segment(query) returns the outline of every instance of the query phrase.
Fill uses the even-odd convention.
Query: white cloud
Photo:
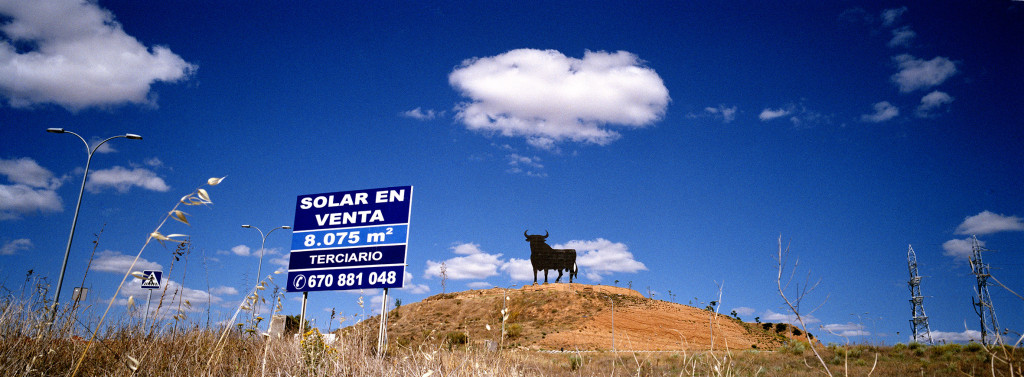
[[[886,9],[881,13],[881,17],[884,27],[890,27],[897,23],[904,12],[908,11],[906,6],[900,8]]]
[[[478,279],[482,279],[499,274],[497,270],[502,264],[500,258],[502,254],[489,254],[479,249],[479,245],[472,243],[465,243],[456,245],[451,248],[454,253],[465,256],[456,257],[448,259],[442,262],[436,262],[428,259],[424,275],[428,277],[434,276],[441,277],[441,265],[444,263],[447,279],[455,280]]]
[[[16,184],[20,184],[36,188],[42,188],[50,190],[54,190],[58,188],[62,185],[62,180],[57,178],[48,170],[37,164],[33,159],[26,157],[7,160],[0,158],[0,175],[5,175],[9,181]]]
[[[976,215],[966,217],[964,221],[956,229],[955,234],[968,235],[983,235],[1007,231],[1024,231],[1024,224],[1021,217],[1001,215],[986,210]]]
[[[944,255],[953,257],[957,259],[964,260],[969,259],[973,249],[973,238],[968,238],[966,239],[955,239],[944,242],[942,246]],[[984,247],[985,242],[980,240],[978,242],[980,247]]]
[[[62,210],[61,200],[57,195],[55,191],[47,189],[35,189],[26,185],[18,184],[13,185],[0,185],[0,220],[10,220],[19,219],[21,214],[28,214],[37,212],[57,212]]]
[[[164,318],[177,314],[179,301],[181,312],[203,312],[205,304],[216,305],[223,301],[221,297],[206,291],[185,287],[175,281],[170,280],[165,277],[160,288],[154,291],[152,304],[150,308],[151,318],[155,315]],[[144,311],[146,305],[145,300],[150,290],[142,288],[138,280],[134,280],[125,284],[120,291],[121,298],[115,302],[120,305],[127,305],[127,297],[134,297],[135,305]],[[163,307],[157,312],[159,296],[166,292]],[[218,289],[214,287],[211,291]],[[262,313],[267,313],[265,309]]]
[[[850,322],[843,324],[829,324],[822,326],[826,331],[832,334],[844,337],[863,336],[871,335],[871,333],[865,330],[863,325]]]
[[[973,341],[977,342],[981,342],[981,335],[980,331],[974,330],[966,330],[962,332],[954,332],[930,331],[931,336],[933,341],[938,342],[964,342],[964,343]]]
[[[413,294],[424,294],[429,292],[430,290],[429,286],[424,284],[411,284],[414,275],[406,271],[404,275],[404,287],[399,290]]]
[[[733,308],[732,311],[736,311],[737,315],[745,316],[753,314],[755,311],[755,309],[747,307],[736,307],[738,308]]]
[[[722,119],[723,123],[729,123],[735,120],[736,114],[738,110],[738,106],[727,107],[724,105],[720,105],[717,107],[707,107],[703,110],[707,113],[717,118]]]
[[[154,191],[165,192],[171,189],[166,184],[163,179],[159,177],[152,171],[142,168],[134,168],[130,170],[120,166],[116,166],[112,168],[90,172],[89,178],[86,184],[86,188],[91,192],[98,192],[107,187],[113,188],[119,192],[124,193],[128,192],[131,187],[135,186]]]
[[[238,245],[236,246],[231,248],[230,251],[234,254],[240,256],[247,256],[251,255],[251,248],[245,245]]]
[[[888,43],[889,48],[893,48],[901,46],[908,47],[911,41],[916,37],[916,33],[908,26],[903,27],[892,30],[892,39]]]
[[[606,145],[622,136],[608,126],[646,127],[661,119],[670,100],[667,88],[654,70],[646,67],[636,55],[622,50],[614,53],[586,51],[582,59],[570,58],[555,50],[517,49],[496,56],[464,60],[449,76],[449,83],[470,101],[456,106],[456,118],[471,130],[496,132],[509,137],[524,137],[530,144],[540,148],[551,149],[557,141],[570,141]]]
[[[123,274],[127,272],[135,259],[135,256],[127,255],[119,252],[106,250],[99,253],[90,266],[90,270]],[[144,258],[140,257],[132,269],[132,271],[154,270],[162,270],[162,266],[158,263],[149,261]]]
[[[238,290],[236,288],[228,286],[219,286],[210,289],[210,294],[217,295],[234,295],[238,294]]]
[[[289,263],[289,259],[290,257],[286,255],[286,256],[274,258],[269,259],[268,262],[274,265],[276,265],[284,267],[288,267]],[[287,268],[283,269],[287,271]]]
[[[146,47],[133,37],[126,34],[112,13],[91,2],[72,0],[53,1],[7,1],[0,3],[0,13],[10,18],[0,26],[4,38],[0,38],[0,92],[13,107],[25,107],[41,103],[55,103],[73,111],[92,106],[114,105],[126,102],[148,105],[155,104],[154,97],[149,95],[150,87],[156,81],[173,82],[188,78],[197,68],[163,46]],[[32,46],[28,51],[18,51],[25,46]]]
[[[534,278],[532,265],[530,259],[524,259],[510,258],[507,262],[503,263],[500,269],[502,272],[507,273],[512,281],[530,281]]]
[[[22,238],[24,239],[18,239],[8,242],[1,247],[0,248],[0,255],[14,255],[19,251],[30,250],[33,246],[31,240]]]
[[[769,309],[765,311],[765,312],[761,317],[763,322],[777,322],[788,323],[794,325],[800,325],[795,314],[787,314],[777,313]],[[805,324],[811,324],[820,322],[821,321],[812,315],[802,315]]]
[[[784,109],[774,109],[766,108],[762,110],[758,118],[762,121],[767,121],[786,116],[792,113],[792,110]]]
[[[937,110],[953,102],[954,98],[946,93],[936,90],[922,97],[921,102],[916,111],[917,116],[922,117],[929,117]]]
[[[402,116],[419,120],[430,120],[442,114],[430,109],[425,111],[418,107],[401,113]]]
[[[494,286],[495,285],[485,281],[482,281],[478,282],[473,282],[465,284],[470,288],[473,289],[484,289],[493,288]]]
[[[48,170],[40,166],[31,158],[24,157],[10,160],[0,159],[0,175],[4,175],[13,185],[0,185],[0,220],[10,220],[19,219],[20,215],[38,212],[57,212],[62,210],[62,201],[55,191],[62,185],[62,180],[56,177]]]
[[[944,57],[937,57],[927,61],[919,59],[907,54],[902,54],[893,58],[900,70],[890,78],[890,79],[900,87],[900,91],[906,93],[921,89],[926,89],[940,84],[958,72],[955,63]]]
[[[899,115],[899,109],[886,101],[875,103],[874,108],[875,112],[872,114],[865,114],[861,115],[861,120],[865,122],[870,122],[877,123],[889,120]]]
[[[547,173],[543,172],[544,166],[541,162],[541,158],[536,156],[532,157],[523,156],[514,153],[505,156],[508,161],[509,168],[507,172],[515,174],[525,174],[529,176],[540,177],[546,177]]]
[[[605,276],[616,272],[633,273],[647,269],[643,263],[635,260],[633,255],[624,243],[615,243],[602,238],[590,241],[580,240],[573,240],[564,244],[552,245],[556,249],[577,249],[577,264],[580,271],[584,273],[587,278],[593,281],[599,281]]]

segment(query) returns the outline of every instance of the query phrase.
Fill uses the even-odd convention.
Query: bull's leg
[[[563,275],[563,271],[562,269],[558,269],[558,277],[556,279],[556,283],[560,282],[560,280]]]
[[[538,270],[536,269],[533,270],[534,278],[534,285],[537,285],[537,276]]]
[[[546,268],[544,271],[544,284],[548,284],[548,271]]]

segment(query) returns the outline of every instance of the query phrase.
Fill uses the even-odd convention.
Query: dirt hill
[[[616,350],[707,350],[711,348],[714,333],[714,349],[773,349],[792,337],[804,338],[800,331],[784,324],[767,324],[747,323],[720,313],[716,322],[711,327],[712,312],[685,305],[650,299],[631,289],[600,285],[564,284],[530,285],[508,290],[506,331],[509,335],[504,342],[505,347],[522,347],[531,349],[612,350],[613,330]],[[434,295],[416,303],[404,305],[389,312],[388,334],[391,343],[406,346],[426,343],[447,342],[479,344],[498,342],[501,329],[502,289],[496,288]],[[374,335],[379,324],[379,317],[360,323],[371,327]]]

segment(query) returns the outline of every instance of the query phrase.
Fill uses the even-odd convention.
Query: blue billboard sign
[[[385,288],[401,288],[404,284],[412,186],[395,187],[305,195],[298,196],[288,271],[288,292]]]

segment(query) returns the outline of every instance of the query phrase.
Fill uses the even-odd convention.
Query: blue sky
[[[294,222],[297,195],[413,185],[406,288],[391,293],[407,304],[440,292],[527,283],[529,248],[521,232],[550,232],[549,243],[578,249],[582,283],[627,285],[658,298],[702,307],[722,290],[722,311],[737,310],[745,320],[782,321],[787,313],[775,288],[775,254],[780,233],[801,276],[822,282],[807,299],[812,332],[839,343],[822,326],[855,342],[906,342],[909,332],[907,245],[916,250],[932,330],[947,340],[967,339],[980,328],[971,304],[974,282],[963,246],[973,233],[993,252],[984,254],[998,280],[1018,293],[1024,290],[1020,245],[1024,244],[1024,132],[1021,127],[1024,72],[1024,3],[839,2],[679,4],[618,2],[551,4],[544,2],[351,3],[347,2],[25,2],[2,0],[0,6],[0,278],[6,288],[18,291],[29,269],[56,284],[87,153],[73,135],[46,133],[45,128],[61,127],[94,141],[126,133],[142,134],[143,140],[112,139],[93,156],[61,302],[81,283],[98,233],[98,246],[84,285],[92,289],[88,302],[104,307],[132,256],[178,200],[213,177],[228,177],[209,191],[213,205],[186,208],[191,226],[170,221],[161,232],[189,234],[195,247],[185,263],[172,264],[171,248],[152,243],[142,252],[142,267],[160,268],[194,305],[187,314],[204,320],[209,301],[214,322],[230,317],[256,279],[260,236],[245,223],[267,230]],[[310,293],[308,312],[325,329],[333,307],[348,325],[379,308],[379,291]],[[990,287],[1001,327],[1024,332],[1024,302],[1000,286]],[[267,237],[264,275],[287,264],[291,231],[279,230]],[[284,312],[299,313],[299,293],[286,294]],[[144,296],[144,290],[129,287],[118,299],[120,311],[128,295]],[[448,267],[446,284],[437,275],[442,261]]]

